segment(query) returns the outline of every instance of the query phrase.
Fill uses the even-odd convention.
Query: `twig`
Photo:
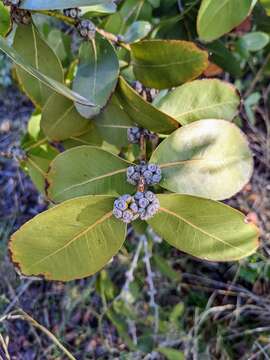
[[[33,326],[42,332],[46,335],[53,341],[55,345],[61,349],[70,360],[77,360],[60,342],[56,337],[54,334],[53,334],[46,328],[40,324],[34,319],[29,315],[21,309],[17,310],[17,315],[12,315],[1,318],[1,320],[18,320],[18,319],[27,321],[28,322]]]
[[[157,304],[155,301],[155,296],[157,292],[155,288],[153,280],[154,276],[154,273],[152,272],[150,260],[153,254],[149,251],[147,237],[144,235],[142,235],[141,238],[143,240],[144,250],[145,255],[143,259],[143,260],[145,264],[147,273],[147,277],[146,279],[149,286],[149,289],[148,294],[150,298],[150,302],[149,304],[154,310],[154,329],[156,335],[158,333],[159,325],[159,309]]]
[[[1,334],[0,332],[0,342],[2,345],[2,347],[3,349],[7,360],[11,360],[8,349],[8,345]]]

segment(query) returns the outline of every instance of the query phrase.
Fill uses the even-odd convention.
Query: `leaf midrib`
[[[133,65],[137,67],[144,68],[159,68],[171,66],[177,65],[181,65],[193,62],[197,62],[200,55],[196,58],[174,62],[169,63],[165,64],[141,64],[139,63],[135,60],[133,60]]]
[[[75,184],[66,188],[62,191],[54,195],[54,198],[56,198],[61,195],[62,195],[66,192],[78,187],[83,186],[95,181],[109,177],[122,173],[126,172],[126,168],[121,168],[123,169],[120,169],[113,171],[112,172],[100,175],[101,176],[94,177],[83,182]]]
[[[195,113],[199,111],[202,111],[211,109],[222,106],[227,105],[233,104],[237,105],[238,103],[238,101],[232,100],[234,101],[229,101],[218,103],[212,105],[201,107],[195,108],[191,110],[181,113],[177,114],[173,114],[174,117],[178,119],[190,114]],[[160,109],[164,111],[161,105]]]
[[[216,236],[211,234],[204,230],[199,227],[191,222],[180,215],[168,209],[162,207],[158,210],[161,211],[162,211],[175,217],[182,221],[196,230],[209,237],[216,240],[216,241],[220,242],[225,245],[243,253],[243,254],[245,253],[242,249],[235,246],[231,244]]]
[[[100,224],[101,224],[112,216],[112,211],[110,211],[97,220],[92,224],[85,229],[81,231],[77,234],[65,244],[63,246],[56,250],[52,253],[39,260],[33,264],[28,268],[28,271],[31,272],[31,268],[32,268],[41,263],[45,261],[51,257],[54,256],[68,247],[78,239],[85,235],[95,227]]]

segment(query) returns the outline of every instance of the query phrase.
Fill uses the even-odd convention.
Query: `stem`
[[[252,93],[257,84],[260,80],[267,65],[270,60],[270,53],[269,53],[260,69],[258,71],[255,77],[250,86],[244,94],[244,96],[242,97],[246,98]]]
[[[48,16],[53,17],[70,25],[76,26],[78,24],[78,20],[77,19],[73,19],[67,16],[66,16],[59,12],[46,10],[34,10],[33,13],[43,14]],[[113,42],[129,51],[131,50],[130,45],[120,40],[118,36],[112,33],[110,33],[104,30],[97,27],[96,28],[96,32],[97,32],[111,42]]]

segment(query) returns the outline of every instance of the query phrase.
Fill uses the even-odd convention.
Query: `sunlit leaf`
[[[210,200],[187,195],[172,194],[170,195],[158,195],[161,207],[158,213],[151,219],[148,222],[158,234],[173,246],[182,251],[205,260],[216,261],[232,261],[241,259],[254,253],[258,247],[258,230],[254,224],[246,222],[243,214],[238,211],[223,204]]]
[[[125,193],[132,192],[133,187],[126,182],[126,170],[130,163],[110,153],[99,148],[88,146],[80,146],[68,150],[61,154],[51,163],[49,172],[47,178],[49,184],[48,191],[49,198],[56,202],[60,202],[72,198],[85,195],[96,195],[103,194],[116,196]]]
[[[112,213],[113,204],[114,198],[106,196],[88,196],[70,200],[62,204],[44,212],[25,224],[12,236],[9,246],[11,256],[13,261],[23,274],[29,276],[42,276],[49,280],[69,281],[86,277],[95,273],[105,266],[108,261],[119,251],[125,239],[126,227],[123,222],[116,220]]]
[[[250,179],[253,169],[253,162],[252,155],[245,137],[239,128],[230,122],[222,120],[201,120],[182,127],[176,131],[160,144],[151,157],[151,162],[158,163],[162,169],[163,178],[161,182],[161,186],[173,192],[182,193],[200,196],[217,200],[222,200],[230,197],[242,189],[242,188]]]

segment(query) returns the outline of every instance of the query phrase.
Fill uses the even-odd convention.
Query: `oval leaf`
[[[179,125],[175,119],[157,109],[141,97],[122,77],[120,77],[117,89],[117,95],[124,109],[133,121],[137,124],[150,130],[158,133],[162,133],[167,134],[172,132],[177,129]]]
[[[146,40],[131,45],[131,51],[135,77],[147,87],[159,89],[170,88],[194,79],[201,75],[208,65],[208,56],[207,52],[200,49],[193,43],[191,42],[176,40]]]
[[[84,134],[77,136],[73,136],[68,139],[64,141],[62,141],[62,145],[63,145],[65,149],[69,149],[73,147],[85,145],[97,146],[98,147],[102,145],[103,141],[99,132],[96,125],[92,122],[90,122],[89,127],[89,129]]]
[[[214,201],[187,195],[171,194],[171,195],[158,195],[161,207],[158,213],[151,219],[148,222],[158,234],[174,247],[193,256],[206,260],[213,261],[235,261],[250,255],[255,252],[258,247],[258,230],[254,224],[245,222],[245,218],[243,214],[228,206]]]
[[[67,139],[73,136],[78,136],[84,133],[88,130],[90,124],[88,120],[82,117],[77,111],[73,102],[70,100],[58,94],[54,93],[50,97],[43,108],[42,113],[41,126],[45,134],[50,140],[54,140],[58,141]]]
[[[110,97],[116,86],[119,74],[119,64],[117,56],[113,47],[110,42],[97,33],[95,39],[82,43],[79,54],[79,63],[76,75],[73,84],[73,90],[89,100],[89,102],[96,104],[95,107],[86,107],[76,103],[76,107],[80,114],[86,118],[91,118],[99,113],[109,100]]]
[[[232,120],[237,115],[241,100],[238,92],[236,88],[230,84],[216,79],[210,80],[197,80],[180,86],[163,97],[157,105],[158,109],[168,114],[177,120],[180,124],[184,125],[202,119],[217,119]]]
[[[15,49],[23,58],[27,63],[49,77],[59,82],[63,82],[63,69],[60,61],[54,52],[41,37],[33,24],[29,25],[19,25],[16,31],[13,44]],[[52,93],[51,89],[46,86],[23,70],[17,66],[17,74],[20,82],[24,90],[34,103],[43,108],[43,106]]]
[[[38,82],[45,85],[55,91],[72,100],[84,105],[91,106],[93,105],[86,99],[72,91],[62,83],[55,80],[44,74],[31,65],[13,48],[9,46],[7,41],[0,36],[0,50],[6,53],[6,55],[26,72],[38,80]]]
[[[99,194],[116,195],[132,192],[134,188],[126,182],[126,170],[130,163],[108,152],[101,149],[89,146],[79,146],[66,151],[58,156],[51,164],[47,179],[49,184],[48,191],[49,198],[56,202],[61,202],[68,199],[80,196],[93,194],[94,195]]]
[[[252,174],[253,168],[253,162],[252,155],[245,137],[241,130],[233,124],[227,121],[210,119],[198,121],[185,126],[177,130],[158,146],[151,158],[151,162],[158,163],[162,169],[163,179],[161,182],[161,186],[173,192],[182,193],[200,196],[216,200],[222,200],[230,197],[242,189],[242,188],[249,180]]]
[[[55,10],[60,9],[58,10],[69,8],[85,6],[94,5],[101,5],[112,4],[114,0],[23,0],[21,4],[20,3],[20,8],[31,10]]]
[[[117,97],[113,95],[113,96],[109,103],[103,111],[95,119],[95,123],[103,139],[109,143],[121,147],[128,146],[127,129],[135,125],[133,123],[128,115],[123,109]]]
[[[69,281],[86,277],[95,273],[101,269],[120,249],[125,239],[126,226],[120,221],[114,218],[112,211],[114,198],[103,196],[89,196],[80,198],[73,199],[42,213],[21,227],[12,237],[10,241],[9,247],[12,259],[22,273],[27,276],[42,276],[49,280]]]
[[[200,39],[209,42],[214,40],[229,32],[234,28],[243,22],[250,12],[253,6],[254,0],[218,0],[220,1],[212,0],[203,0],[200,7],[198,16],[197,21],[197,29]]]

